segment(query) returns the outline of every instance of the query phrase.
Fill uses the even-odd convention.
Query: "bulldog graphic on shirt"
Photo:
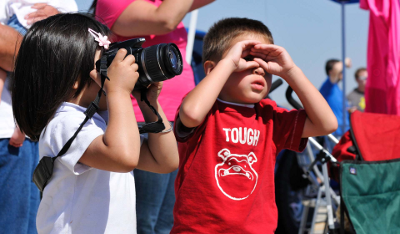
[[[222,193],[226,196],[233,200],[241,200],[245,199],[250,196],[256,187],[257,186],[258,176],[257,172],[252,167],[253,163],[257,162],[256,156],[252,151],[248,155],[232,154],[228,149],[224,148],[218,152],[218,156],[222,158],[222,162],[216,165],[215,170],[215,178],[218,186]]]

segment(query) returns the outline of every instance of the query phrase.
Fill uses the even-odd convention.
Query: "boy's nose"
[[[260,76],[265,76],[265,72],[263,68],[262,67],[258,67],[258,68],[253,69],[253,74],[262,75]]]

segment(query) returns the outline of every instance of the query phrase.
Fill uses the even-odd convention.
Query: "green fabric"
[[[350,217],[352,223],[357,234],[368,233],[400,234],[400,161],[396,160],[383,162],[342,162],[341,171],[341,195]]]

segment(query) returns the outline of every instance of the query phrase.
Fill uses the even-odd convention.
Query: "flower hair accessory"
[[[91,35],[95,38],[95,41],[99,42],[99,46],[103,46],[106,49],[108,49],[110,44],[112,43],[109,41],[107,36],[103,36],[102,34],[97,32],[90,28],[88,30]]]

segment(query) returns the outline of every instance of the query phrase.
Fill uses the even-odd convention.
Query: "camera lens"
[[[139,77],[135,87],[136,90],[147,87],[150,83],[167,80],[181,74],[183,70],[182,56],[176,44],[172,43],[167,44],[163,43],[144,48],[141,47],[145,40],[144,38],[138,38],[120,42],[112,43],[108,51],[105,52],[103,56],[107,56],[107,67],[111,64],[116,54],[120,48],[125,48],[128,52],[128,54],[134,55],[138,67]],[[100,72],[100,60],[96,62],[96,69]]]
[[[148,47],[143,49],[138,57],[140,57],[138,62],[144,73],[139,72],[140,75],[139,80],[143,86],[147,86],[149,84],[153,82],[157,82],[169,79],[181,74],[183,69],[181,53],[176,45],[172,43],[167,44],[159,44]]]
[[[167,68],[170,72],[172,74],[177,74],[175,75],[181,74],[182,70],[182,61],[181,54],[179,50],[176,46],[175,44],[168,44],[165,48],[165,52],[166,56],[165,61],[167,61]]]
[[[170,51],[169,53],[169,57],[171,65],[174,70],[178,67],[177,62],[176,54]]]

